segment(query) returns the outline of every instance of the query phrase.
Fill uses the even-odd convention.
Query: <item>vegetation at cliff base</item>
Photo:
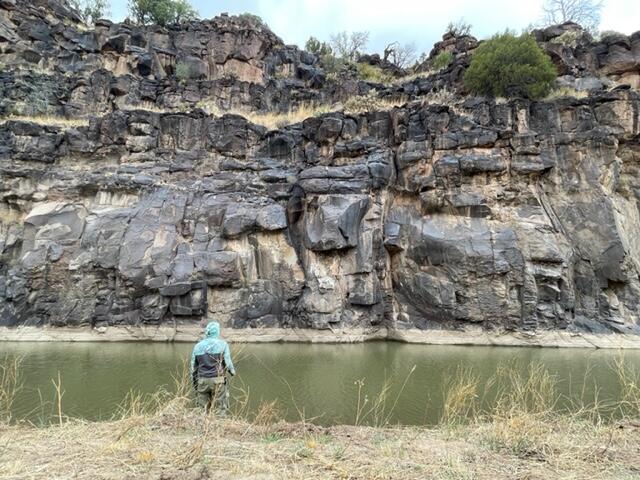
[[[482,43],[473,54],[471,63],[464,76],[464,85],[471,93],[496,97],[520,97],[535,99],[543,97],[549,93],[557,75],[557,71],[550,58],[537,44],[535,40],[531,35],[525,34],[518,36],[510,32],[506,32],[497,35]]]
[[[132,391],[120,406],[119,413],[108,421],[94,422],[66,417],[63,407],[64,378],[59,377],[52,382],[55,423],[39,427],[0,415],[0,478],[145,478],[182,479],[199,478],[375,479],[511,479],[515,478],[632,479],[640,469],[639,454],[640,376],[620,360],[611,375],[623,387],[621,401],[611,404],[569,403],[562,412],[557,407],[564,399],[557,377],[535,362],[524,372],[505,365],[498,366],[494,380],[484,386],[470,370],[457,368],[443,387],[444,402],[439,426],[398,426],[387,423],[397,402],[386,385],[372,397],[360,395],[354,409],[354,425],[317,426],[300,411],[300,420],[294,423],[283,422],[280,407],[276,402],[263,402],[248,416],[249,390],[235,390],[236,399],[230,417],[220,418],[192,407],[190,380],[185,370],[175,377],[175,385],[145,396]],[[0,369],[0,414],[9,407],[21,382],[19,363],[6,357]],[[497,401],[488,407],[482,403],[487,389],[497,390]],[[606,420],[597,413],[603,408],[617,413],[615,421]],[[359,392],[365,380],[353,382]]]

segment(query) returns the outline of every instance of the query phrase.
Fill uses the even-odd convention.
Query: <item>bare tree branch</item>
[[[553,25],[571,21],[579,24],[592,33],[596,33],[600,23],[601,11],[604,5],[604,0],[545,0],[543,7],[543,25]]]
[[[339,57],[349,61],[356,61],[368,43],[369,37],[369,32],[365,31],[359,32],[353,32],[349,33],[344,31],[330,37],[330,44],[333,51]]]
[[[400,68],[405,68],[415,61],[416,57],[416,47],[414,43],[402,45],[398,42],[392,42],[385,47],[383,57],[385,61],[389,61],[394,65]]]

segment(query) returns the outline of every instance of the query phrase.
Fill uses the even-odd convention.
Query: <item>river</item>
[[[236,409],[246,402],[246,411],[252,414],[262,403],[275,401],[280,412],[288,420],[311,419],[320,424],[355,423],[374,423],[383,418],[390,423],[415,424],[435,424],[442,415],[444,387],[454,377],[457,369],[463,369],[476,375],[482,387],[501,366],[509,365],[522,372],[533,364],[542,364],[557,380],[557,388],[564,396],[590,403],[597,395],[600,400],[617,399],[620,394],[620,386],[612,365],[622,355],[627,365],[640,370],[640,351],[597,350],[413,345],[388,342],[375,342],[362,344],[335,345],[293,344],[265,344],[231,345],[239,374],[232,380],[232,391]],[[13,419],[26,419],[38,424],[50,422],[55,416],[55,389],[52,381],[60,377],[63,391],[62,410],[66,416],[94,420],[111,419],[129,392],[154,392],[161,386],[172,387],[173,377],[190,355],[191,344],[132,343],[0,343],[0,355],[18,356],[22,358],[21,376],[23,386],[13,406]],[[386,382],[390,384],[385,404],[367,415]],[[493,401],[490,391],[483,400],[489,404]],[[359,401],[361,413],[357,413]]]

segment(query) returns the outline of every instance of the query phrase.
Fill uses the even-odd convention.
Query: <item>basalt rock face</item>
[[[475,39],[446,38],[437,48],[454,51],[454,64],[437,74],[382,88],[381,95],[406,94],[407,104],[385,111],[352,116],[336,110],[275,131],[256,125],[237,115],[211,116],[193,106],[203,98],[226,107],[241,105],[253,110],[278,110],[308,99],[332,101],[376,86],[359,81],[330,84],[314,56],[284,44],[256,20],[225,17],[165,29],[99,22],[94,31],[81,27],[73,12],[53,0],[32,2],[0,0],[0,83],[5,89],[1,109],[43,101],[57,113],[90,118],[87,127],[61,127],[11,119],[0,123],[0,325],[177,325],[214,317],[232,328],[294,327],[320,329],[426,329],[474,326],[515,330],[552,329],[640,333],[640,94],[630,87],[612,87],[613,80],[633,79],[636,36],[596,43],[579,33],[553,60],[567,66],[563,80],[590,92],[589,97],[536,102],[516,100],[505,102],[461,96],[444,106],[420,98],[438,88],[457,89]],[[550,52],[567,25],[536,33],[539,42]],[[43,75],[50,79],[53,96],[34,96],[33,87]],[[189,104],[182,112],[134,108],[146,102],[162,107]],[[188,64],[189,77],[178,83],[175,70],[178,60]]]
[[[189,109],[203,99],[222,109],[243,108],[250,110],[286,110],[303,102],[320,101],[335,95],[335,85],[325,85],[325,73],[318,68],[316,57],[293,46],[287,46],[265,26],[254,18],[221,16],[212,19],[163,28],[156,26],[145,27],[100,20],[92,30],[82,25],[74,12],[55,0],[28,2],[24,0],[7,0],[0,3],[0,46],[5,72],[0,75],[0,114],[31,114],[35,106],[49,113],[77,117],[143,105],[166,109],[176,108]]]
[[[586,90],[597,88],[601,79],[612,80],[619,84],[623,83],[640,89],[640,31],[628,36],[620,34],[606,34],[598,42],[593,42],[589,34],[578,25],[574,23],[569,22],[564,24],[550,27],[532,32],[538,42],[552,58],[558,70],[559,74],[577,78],[576,82],[579,87],[583,84]]]
[[[640,155],[639,124],[640,96],[631,90],[622,88],[586,99],[531,103],[521,101],[499,104],[489,100],[470,99],[456,108],[415,102],[390,111],[358,116],[327,114],[278,131],[268,131],[237,116],[210,117],[201,112],[165,114],[144,111],[118,112],[96,119],[87,127],[68,130],[9,120],[0,129],[2,147],[0,321],[4,325],[37,324],[129,324],[197,321],[207,313],[234,327],[291,326],[313,328],[349,327],[434,328],[479,324],[488,327],[637,331],[640,296]]]

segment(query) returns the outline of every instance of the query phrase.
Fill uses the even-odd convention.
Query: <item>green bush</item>
[[[191,71],[189,65],[182,62],[178,62],[175,67],[175,76],[177,80],[181,83],[183,83],[191,77]]]
[[[450,52],[442,51],[435,57],[432,65],[435,70],[441,70],[448,67],[453,61],[455,56]]]
[[[349,64],[345,59],[338,58],[331,54],[325,54],[320,57],[320,62],[323,68],[328,75],[337,76],[341,72],[347,68]]]
[[[19,116],[33,116],[50,115],[55,114],[56,110],[55,105],[57,102],[57,95],[54,78],[49,76],[33,72],[16,78],[16,87],[20,93],[20,100],[15,101],[8,109],[8,113]]]
[[[239,15],[238,16],[242,19],[257,26],[268,28],[267,24],[260,16],[246,12]]]
[[[109,0],[69,0],[69,4],[78,12],[82,19],[87,24],[94,24],[98,19],[106,17],[109,12]]]
[[[172,23],[179,23],[197,18],[199,13],[192,7],[188,0],[129,0],[129,11],[131,16],[140,24],[157,24],[163,26]]]
[[[332,55],[333,52],[331,47],[328,43],[319,41],[318,39],[312,36],[307,41],[305,45],[305,50],[309,52],[314,54],[320,58],[326,55]]]
[[[486,41],[481,43],[472,56],[471,63],[464,76],[464,82],[467,89],[475,94],[487,95],[497,97],[521,97],[533,99],[543,97],[549,93],[557,76],[557,72],[549,56],[540,49],[533,37],[527,34],[517,36],[509,32],[497,35]]]

